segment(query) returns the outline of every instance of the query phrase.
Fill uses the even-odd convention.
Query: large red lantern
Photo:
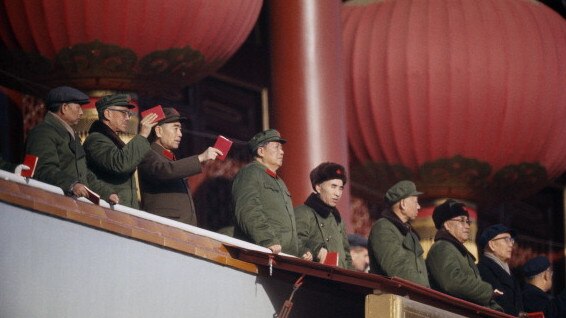
[[[385,0],[381,1],[352,1],[343,6],[343,34],[346,70],[347,99],[351,106],[348,121],[349,141],[353,158],[357,165],[353,170],[353,194],[382,197],[383,188],[402,178],[414,179],[432,197],[460,197],[476,201],[522,197],[539,189],[550,180],[566,170],[566,59],[566,21],[551,10],[536,1],[516,0]]]
[[[25,90],[40,90],[47,86],[70,84],[83,89],[97,89],[128,90],[162,94],[164,89],[174,90],[192,83],[216,70],[233,54],[246,38],[257,20],[263,0],[170,0],[164,1],[108,0],[89,1],[85,0],[52,0],[0,1],[0,39],[4,46],[0,54],[0,66],[2,70],[2,84]]]

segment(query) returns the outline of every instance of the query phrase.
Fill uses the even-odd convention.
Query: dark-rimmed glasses
[[[453,218],[455,219],[451,219],[449,220],[454,221],[464,224],[471,225],[472,221],[466,218]]]
[[[109,108],[107,108],[108,110],[120,112],[126,116],[127,117],[132,117],[134,113],[128,110],[124,110]]]
[[[492,239],[492,241],[503,240],[505,240],[508,244],[513,245],[515,244],[515,239],[512,237],[499,237],[501,238]]]

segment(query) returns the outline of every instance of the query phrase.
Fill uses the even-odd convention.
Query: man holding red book
[[[345,168],[337,163],[326,162],[319,165],[311,171],[310,176],[311,184],[314,191],[301,206],[295,208],[295,213],[298,237],[302,253],[311,252],[314,261],[353,270],[347,233],[339,211],[336,207],[341,197],[347,180]],[[329,260],[333,255],[337,258],[333,265]]]
[[[138,167],[142,200],[142,209],[148,212],[192,225],[197,225],[197,221],[194,204],[187,178],[201,172],[203,163],[215,159],[223,153],[219,150],[210,146],[200,154],[176,160],[173,151],[179,148],[182,135],[182,122],[186,120],[178,111],[173,108],[163,107],[165,118],[159,121],[150,138],[151,142],[151,149]]]
[[[77,125],[83,113],[81,106],[90,102],[88,96],[75,88],[63,86],[50,90],[45,102],[48,111],[43,122],[32,129],[28,137],[26,147],[26,153],[38,157],[34,178],[40,181],[61,187],[66,195],[89,198],[89,188],[111,203],[119,203],[119,197],[114,191],[99,180],[87,167],[85,152],[78,135],[73,128]]]
[[[150,143],[147,139],[152,129],[157,123],[153,122],[157,117],[154,113],[140,120],[140,129],[139,134],[133,137],[127,144],[117,134],[127,132],[128,124],[134,114],[130,111],[136,106],[132,103],[130,96],[125,94],[115,94],[102,97],[95,103],[99,119],[92,124],[84,144],[89,169],[103,182],[117,193],[121,200],[121,204],[138,209],[137,187],[134,175],[136,168],[150,149]]]

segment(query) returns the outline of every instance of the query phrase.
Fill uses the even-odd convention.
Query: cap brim
[[[70,101],[67,103],[76,103],[80,105],[82,105],[90,103],[90,100],[87,99],[85,100]]]
[[[178,122],[183,122],[187,120],[187,118],[186,117],[178,116],[174,116],[169,118],[164,119],[158,123],[159,125],[167,123]]]
[[[136,106],[132,104],[128,103],[115,103],[111,105],[116,106],[126,107],[130,109],[135,108]]]

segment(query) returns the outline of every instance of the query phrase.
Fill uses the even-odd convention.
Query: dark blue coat
[[[557,297],[553,297],[537,287],[527,283],[524,287],[522,294],[525,312],[544,312],[545,318],[553,318],[566,317],[566,290],[562,291]]]
[[[514,276],[510,275],[498,264],[490,258],[482,255],[478,264],[478,269],[483,280],[491,284],[493,288],[503,292],[504,294],[495,298],[495,301],[504,309],[505,313],[515,316],[518,316],[519,312],[523,311],[523,307],[521,289],[519,281]]]

